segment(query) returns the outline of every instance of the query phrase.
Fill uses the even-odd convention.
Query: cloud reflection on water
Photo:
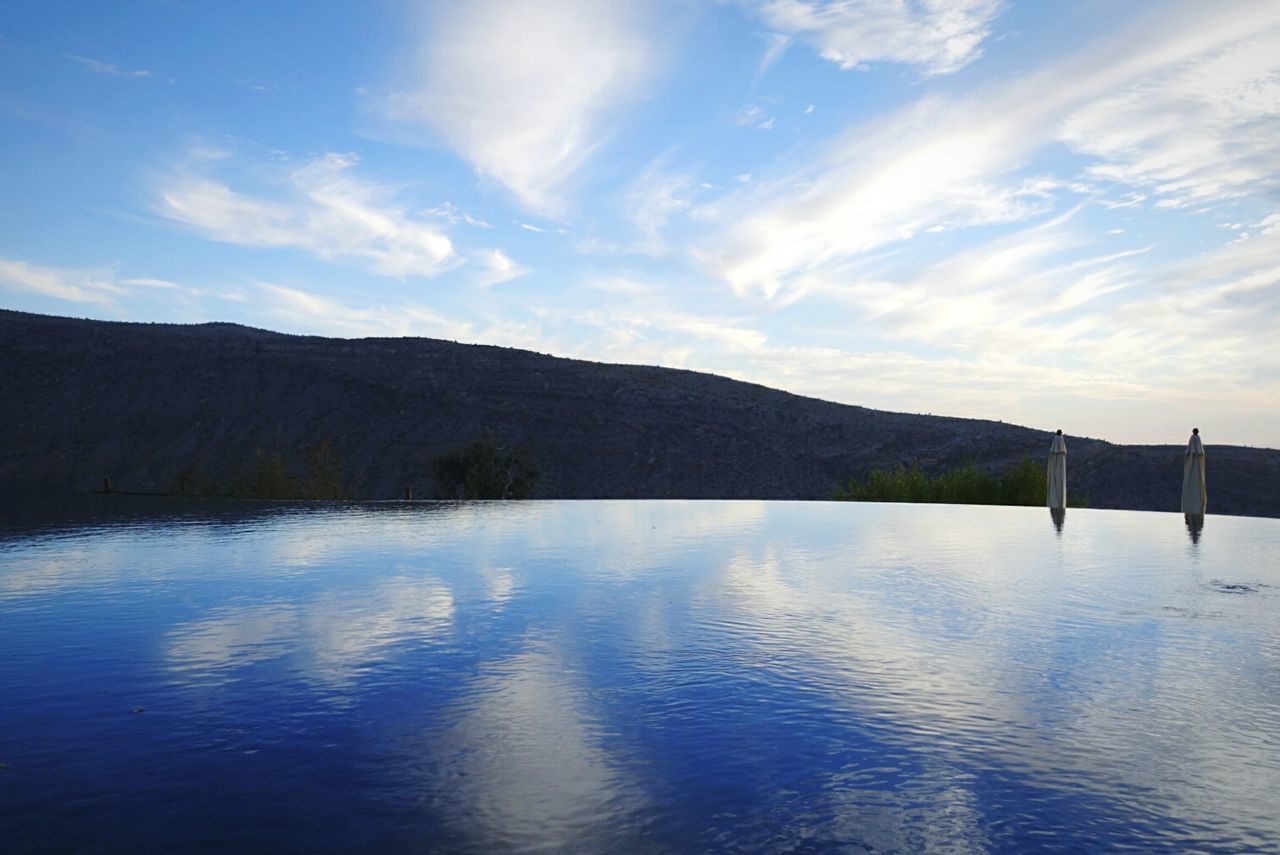
[[[446,822],[477,851],[541,849],[548,851],[600,851],[616,848],[635,831],[619,823],[619,817],[635,816],[645,801],[643,788],[628,775],[627,765],[605,748],[611,727],[588,697],[582,673],[555,644],[531,640],[519,654],[486,663],[483,675],[469,684],[463,698],[444,714],[451,723],[443,732],[431,732],[425,748],[431,771],[430,790],[443,794]]]
[[[200,708],[289,692],[355,717],[385,779],[416,788],[421,812],[469,847],[602,848],[686,820],[683,830],[711,849],[728,826],[736,843],[766,849],[857,842],[883,849],[1001,848],[995,817],[1032,816],[1047,829],[1068,821],[1209,839],[1221,828],[1273,830],[1280,771],[1273,734],[1280,732],[1280,638],[1274,620],[1280,577],[1273,555],[1280,536],[1271,521],[1215,519],[1215,537],[1188,559],[1185,529],[1175,515],[1073,510],[1072,525],[1057,533],[1038,508],[1017,509],[738,502],[552,502],[337,508],[234,525],[179,525],[141,540],[109,530],[20,553],[0,577],[0,603],[98,602],[110,618],[116,605],[163,595],[170,610],[151,613],[165,681],[200,693]]]
[[[287,602],[218,609],[208,616],[182,626],[171,634],[165,656],[171,670],[183,674],[185,680],[208,684],[234,679],[235,671],[261,661],[285,657],[300,676],[337,690],[349,685],[361,668],[392,653],[387,649],[399,643],[422,643],[450,630],[454,614],[454,598],[449,588],[437,579],[399,576],[378,581],[371,589],[352,596],[327,593],[305,602]]]
[[[700,595],[727,608],[724,626],[742,628],[732,648],[746,658],[752,648],[795,679],[820,691],[858,722],[892,722],[889,739],[924,748],[954,773],[981,767],[1073,787],[1133,805],[1142,804],[1204,830],[1236,818],[1263,829],[1273,821],[1271,794],[1280,790],[1280,763],[1258,763],[1275,749],[1268,734],[1280,733],[1280,672],[1256,656],[1255,636],[1274,641],[1269,604],[1256,601],[1236,613],[1231,629],[1197,620],[1171,620],[1169,605],[1206,599],[1176,568],[1181,562],[1171,515],[1150,515],[1147,531],[1135,530],[1133,516],[1091,514],[1093,541],[1064,560],[1046,562],[1041,527],[986,526],[975,513],[969,528],[956,510],[946,512],[950,526],[932,526],[928,509],[891,516],[882,532],[864,528],[827,554],[781,549],[770,542],[751,544],[729,560]],[[1169,537],[1154,537],[1151,528],[1165,522]],[[1234,667],[1220,667],[1223,655],[1238,659]],[[1011,554],[1041,559],[1010,563]],[[1264,570],[1275,579],[1280,571],[1274,564]]]

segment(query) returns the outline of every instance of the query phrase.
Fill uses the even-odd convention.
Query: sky
[[[1128,443],[1184,443],[1195,425],[1207,442],[1280,447],[1280,2],[1019,2],[1015,0],[466,0],[462,2],[241,2],[237,0],[5,0],[0,14],[0,308],[98,319],[167,322],[231,321],[285,332],[343,337],[420,336],[515,347],[566,357],[707,371],[833,401],[899,411],[986,418]]]

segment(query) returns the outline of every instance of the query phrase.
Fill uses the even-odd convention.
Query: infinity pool
[[[54,850],[1027,852],[1032,851],[1280,851],[1280,521],[1212,516],[1194,540],[1180,515],[1071,509],[1060,529],[1044,509],[823,503],[689,502],[384,503],[338,506],[113,500],[9,516],[0,525],[0,851]]]

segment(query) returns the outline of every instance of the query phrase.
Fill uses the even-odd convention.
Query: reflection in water
[[[174,633],[167,652],[170,666],[192,683],[232,679],[235,670],[260,661],[290,656],[294,668],[306,678],[340,689],[349,685],[356,672],[384,656],[384,649],[403,642],[421,643],[449,628],[455,608],[451,591],[437,580],[394,577],[382,580],[355,596],[347,592],[326,593],[300,603],[280,603],[220,609],[208,617],[185,625]]]
[[[1066,512],[1065,508],[1051,508],[1050,513],[1051,519],[1055,528],[1056,532],[1060,535],[1064,527]]]
[[[1204,522],[1204,514],[1185,514],[1184,518],[1187,529],[1193,545],[1199,544]]]
[[[0,849],[398,849],[987,851],[1149,849],[1265,850],[1279,836],[1280,757],[1273,738],[1280,729],[1280,521],[1218,517],[1219,536],[1197,544],[1192,560],[1169,515],[1076,510],[1071,531],[1043,529],[1042,509],[744,502],[552,502],[271,507],[237,517],[225,504],[209,514],[190,502],[179,516],[109,518],[6,533],[0,551],[0,687],[22,687],[19,702],[1,705]]]
[[[442,794],[451,831],[478,851],[537,848],[553,851],[605,851],[629,836],[622,818],[633,815],[642,802],[642,787],[627,778],[624,765],[610,756],[604,744],[609,729],[593,709],[586,691],[576,683],[574,669],[554,646],[533,642],[523,653],[488,664],[485,676],[471,684],[455,710],[446,714],[454,724],[426,745],[432,771],[431,788]]]
[[[835,708],[851,710],[863,722],[886,722],[883,750],[889,756],[922,749],[947,772],[937,779],[974,787],[974,800],[991,799],[992,776],[1038,781],[1054,790],[1023,806],[1039,812],[1056,800],[1094,801],[1087,809],[1099,825],[1135,823],[1147,810],[1178,819],[1181,828],[1208,835],[1221,822],[1245,818],[1253,829],[1271,828],[1269,788],[1280,787],[1280,768],[1267,736],[1280,724],[1276,688],[1205,664],[1215,646],[1210,628],[1163,626],[1146,599],[1177,602],[1150,573],[1166,575],[1171,569],[1161,556],[1142,556],[1139,541],[1113,552],[1121,566],[1130,562],[1137,572],[1117,579],[1098,577],[1067,580],[1055,575],[1003,571],[1003,586],[956,585],[948,564],[976,561],[947,547],[940,553],[927,525],[911,541],[916,554],[936,557],[894,583],[834,576],[803,553],[783,554],[768,548],[757,561],[742,556],[727,563],[717,600],[741,613],[725,625],[737,629],[744,662],[762,658],[780,673],[794,673]],[[1241,615],[1235,631],[1275,640],[1261,609]],[[1233,793],[1230,802],[1217,803],[1205,792],[1204,781],[1219,782]],[[1130,590],[1097,595],[1099,585],[1119,582]],[[1044,816],[1045,830],[1059,827],[1063,817]],[[1159,824],[1142,827],[1141,834],[1160,837]],[[1072,572],[1091,572],[1087,560]],[[1272,680],[1275,668],[1259,663]],[[914,850],[905,839],[895,845]]]

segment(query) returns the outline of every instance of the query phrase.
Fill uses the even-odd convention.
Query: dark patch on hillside
[[[844,478],[919,460],[928,473],[951,469],[970,459],[983,466],[1000,467],[1048,454],[1049,433],[997,422],[884,412],[817,400],[699,372],[562,359],[520,350],[413,338],[348,340],[292,336],[229,324],[175,325],[87,321],[0,310],[0,389],[6,409],[0,424],[0,479],[23,479],[88,490],[109,476],[118,490],[177,492],[181,482],[191,491],[223,492],[252,469],[256,455],[274,453],[302,468],[307,447],[327,439],[341,460],[348,490],[357,497],[396,498],[409,486],[418,497],[432,495],[429,460],[490,432],[503,443],[528,446],[542,473],[536,497],[827,499]],[[1181,476],[1181,446],[1124,446],[1069,436],[1069,491],[1087,495],[1090,506],[1177,511]],[[1210,512],[1280,517],[1280,451],[1209,445]]]

